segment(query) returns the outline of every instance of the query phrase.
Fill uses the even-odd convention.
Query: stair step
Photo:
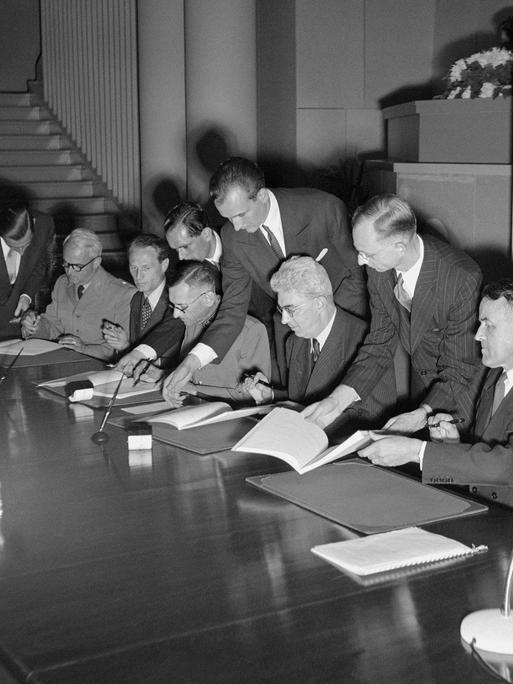
[[[25,183],[21,189],[25,192],[32,198],[44,199],[47,198],[69,198],[92,197],[99,192],[102,187],[100,183],[89,180],[90,181],[37,182]],[[13,190],[12,185],[2,186],[0,179],[0,198],[9,197],[13,195]]]
[[[68,214],[72,215],[91,214],[115,213],[119,210],[114,202],[108,198],[101,196],[82,198],[52,198],[36,199],[24,197],[28,200],[29,206],[35,209],[52,215],[59,214]],[[9,200],[2,198],[0,201],[0,205],[5,205],[12,203],[13,199]],[[13,198],[19,200],[23,199],[23,193],[19,194],[14,193]]]
[[[117,214],[105,213],[100,214],[63,215],[53,215],[55,226],[57,236],[65,236],[75,228],[83,228],[91,230],[100,235],[104,233],[117,232]]]
[[[11,150],[4,151],[0,149],[0,166],[5,165],[27,165],[31,166],[38,165],[79,163],[81,160],[80,154],[71,150],[25,150],[21,151]]]
[[[69,143],[67,137],[60,135],[40,135],[36,134],[32,135],[3,135],[0,131],[0,149],[5,150],[51,150],[69,149]]]
[[[4,92],[0,94],[0,107],[7,106],[31,106],[35,104],[36,100],[35,96],[30,93],[10,93]]]
[[[79,164],[72,165],[51,165],[19,166],[0,166],[0,184],[6,180],[11,182],[52,181],[70,181],[89,180],[94,178],[93,173],[85,167]]]
[[[35,106],[30,107],[24,106],[5,106],[0,108],[0,119],[7,120],[39,120],[48,118],[48,111],[45,107]]]
[[[22,120],[0,120],[0,135],[30,135],[34,134],[41,135],[46,135],[60,132],[59,126],[51,120]]]

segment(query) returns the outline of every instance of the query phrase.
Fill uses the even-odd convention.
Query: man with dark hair
[[[21,322],[22,334],[24,338],[33,337],[57,341],[64,346],[93,357],[108,360],[113,357],[113,349],[104,340],[102,334],[102,324],[105,319],[126,328],[129,320],[130,302],[134,293],[134,287],[105,271],[101,265],[102,244],[94,232],[84,229],[74,229],[63,242],[63,266],[65,274],[58,278],[52,292],[52,299],[45,312],[40,315],[30,308],[24,313]]]
[[[166,233],[166,239],[170,247],[176,251],[180,260],[187,260],[208,261],[218,266],[221,258],[222,250],[220,236],[209,226],[206,214],[199,204],[191,202],[184,202],[174,207],[166,216],[164,226]]]
[[[9,339],[20,335],[19,318],[32,304],[39,305],[36,300],[39,293],[48,283],[49,274],[52,266],[54,246],[54,222],[50,216],[35,211],[29,212],[25,206],[14,206],[3,209],[0,214],[0,339]]]
[[[407,203],[393,194],[373,197],[358,210],[353,218],[353,240],[360,263],[367,266],[371,313],[371,326],[355,361],[339,386],[324,400],[305,409],[304,416],[323,427],[334,420],[351,404],[367,397],[378,385],[385,400],[389,389],[383,379],[385,372],[391,368],[397,346],[401,345],[410,358],[411,376],[411,402],[415,409],[390,419],[384,427],[408,433],[422,429],[433,411],[455,411],[469,425],[472,415],[474,399],[472,382],[479,368],[478,350],[473,338],[481,283],[481,273],[476,263],[464,253],[427,235],[420,237],[417,232],[415,215]]]
[[[152,234],[142,234],[133,239],[128,248],[129,269],[138,291],[131,300],[129,330],[125,329],[108,321],[104,323],[102,330],[105,341],[115,350],[122,351],[143,340],[152,330],[159,326],[167,341],[167,354],[171,356],[178,350],[183,334],[183,326],[174,320],[169,310],[169,303],[166,282],[166,275],[169,264],[169,248],[164,240]]]
[[[348,228],[345,206],[338,198],[318,190],[310,189],[267,189],[261,170],[254,163],[246,159],[234,157],[221,164],[210,181],[210,194],[220,214],[227,219],[221,230],[223,256],[221,260],[223,299],[215,320],[192,351],[166,382],[177,389],[187,381],[195,370],[208,363],[222,359],[242,328],[248,309],[253,283],[265,292],[270,302],[277,298],[269,286],[269,278],[285,257],[296,254],[309,255],[320,260],[327,271],[333,286],[335,301],[344,309],[361,316],[366,314],[367,295],[362,270],[358,266]],[[280,333],[274,333],[276,359],[282,359]],[[269,323],[267,310],[260,318]]]
[[[513,393],[511,389],[513,382],[513,278],[486,285],[479,309],[479,326],[475,339],[481,344],[482,364],[489,369],[477,405],[476,416],[471,437],[471,443],[462,444],[452,414],[440,413],[428,418],[432,442],[425,442],[407,437],[371,434],[376,441],[370,446],[361,451],[360,455],[381,466],[395,466],[410,462],[420,463],[423,482],[433,484],[464,484],[477,483],[470,488],[472,492],[513,506]]]
[[[201,393],[238,401],[251,398],[249,393],[242,390],[241,382],[245,373],[261,371],[265,374],[270,374],[270,353],[267,335],[264,325],[250,316],[246,316],[242,330],[220,363],[207,365],[194,373],[185,389],[194,392],[196,387]],[[175,317],[185,323],[185,332],[180,353],[181,358],[187,355],[191,347],[210,324],[215,315],[221,301],[219,269],[207,262],[183,261],[178,265],[169,282],[169,299]],[[164,387],[163,396],[173,406],[179,406],[183,400],[180,391],[176,392]]]

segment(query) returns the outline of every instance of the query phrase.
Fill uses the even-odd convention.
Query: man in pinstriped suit
[[[379,381],[392,363],[397,345],[401,344],[410,357],[413,410],[390,419],[384,427],[399,432],[411,433],[423,428],[431,412],[441,410],[455,414],[464,419],[467,429],[472,419],[475,389],[473,385],[480,366],[477,346],[473,338],[481,284],[481,273],[475,262],[462,252],[429,236],[420,237],[417,233],[415,216],[407,203],[395,195],[383,195],[372,198],[357,210],[353,219],[353,241],[358,254],[359,263],[367,266],[371,313],[371,327],[355,361],[339,386],[325,399],[306,408],[304,416],[324,427],[333,421],[349,406],[367,397],[374,387],[386,394],[387,388]]]

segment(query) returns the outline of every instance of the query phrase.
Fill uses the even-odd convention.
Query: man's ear
[[[219,295],[212,291],[208,291],[205,295],[206,301],[209,307],[215,304],[216,304],[219,298]]]
[[[206,226],[201,232],[201,237],[206,240],[210,241],[212,237],[212,230],[210,227]]]
[[[169,258],[164,258],[161,263],[164,269],[164,271],[168,271],[167,270],[169,266]]]
[[[269,198],[269,196],[268,189],[264,187],[259,189],[256,195],[256,199],[257,199],[261,202],[266,202]]]

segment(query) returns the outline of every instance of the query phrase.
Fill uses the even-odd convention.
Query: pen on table
[[[109,401],[105,412],[98,431],[92,435],[91,440],[98,444],[106,441],[110,438],[103,430],[109,417],[111,412],[118,393],[125,375],[126,374],[122,373],[121,377],[116,387],[112,396]]]
[[[436,423],[430,424],[428,424],[428,427],[431,428],[439,427],[441,424],[443,422],[451,424],[459,424],[465,422],[465,418],[452,418],[454,419],[446,420],[442,420]]]
[[[0,377],[0,384],[3,383],[7,376],[9,372],[14,366],[16,362],[22,353],[24,349],[24,346],[22,346],[19,351],[11,362],[6,369],[5,373]]]
[[[320,262],[324,257],[327,254],[328,250],[327,248],[323,248],[319,254],[315,259],[315,261]]]

